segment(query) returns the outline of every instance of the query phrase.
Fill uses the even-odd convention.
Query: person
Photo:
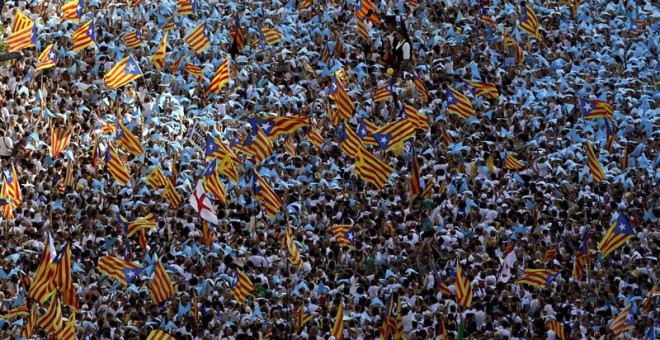
[[[13,152],[14,144],[12,139],[4,129],[0,129],[0,143],[0,158],[4,160],[8,160],[12,158],[13,154]]]
[[[407,69],[411,62],[412,54],[412,45],[406,29],[404,25],[398,25],[395,31],[395,38],[393,48],[393,52],[395,59],[393,66],[395,73],[397,77],[402,77],[403,73]]]

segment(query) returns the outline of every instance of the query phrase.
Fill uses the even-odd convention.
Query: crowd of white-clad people
[[[0,63],[0,155],[4,172],[0,236],[0,339],[21,339],[32,322],[31,339],[57,338],[68,326],[79,339],[140,339],[170,336],[180,339],[616,339],[654,339],[660,305],[660,239],[658,42],[660,9],[655,1],[479,1],[421,0],[375,1],[367,12],[369,1],[196,1],[191,15],[176,15],[185,0],[80,1],[80,20],[63,20],[62,2],[15,0],[1,6],[3,42],[10,36],[18,10],[37,26],[35,47],[21,49],[22,56]],[[218,223],[207,225],[190,198],[212,159],[207,158],[207,134],[234,156],[238,181],[219,175],[226,190],[225,202],[207,192]],[[274,151],[261,161],[242,149],[240,137],[260,132],[248,120],[303,116],[308,124],[271,139]],[[35,295],[45,257],[55,269],[67,248],[70,253],[70,276],[79,308],[68,305],[58,277],[52,280],[52,296],[39,302]],[[365,179],[355,156],[346,151],[347,128],[358,134],[365,151],[393,169],[382,189]],[[372,129],[410,118],[409,106],[424,120],[408,138],[385,150],[377,143],[368,143]],[[109,88],[104,75],[126,56],[134,58],[143,75],[116,89]],[[100,258],[123,259],[146,269],[124,284],[99,269]],[[271,215],[257,192],[255,171],[284,203]],[[94,44],[74,53],[73,31],[94,18]],[[140,142],[144,152],[137,156],[116,145],[120,121]],[[146,179],[157,166],[182,200],[178,205]],[[206,21],[210,46],[199,54],[186,40],[188,33]],[[159,303],[152,289],[161,263],[175,292]],[[106,165],[111,145],[128,170],[130,181],[122,185]],[[128,237],[121,216],[131,221],[151,214],[156,224]],[[229,80],[216,94],[205,91],[222,63],[229,60]],[[345,103],[334,93],[340,81],[355,109],[343,120],[336,117]],[[242,302],[233,292],[241,272],[254,284]],[[40,53],[52,43],[55,66],[36,71]],[[68,131],[71,137],[58,155],[52,155],[57,131]],[[153,57],[167,31],[167,46],[163,67],[157,68]],[[452,109],[463,99],[464,95],[475,113],[465,119]],[[128,48],[122,37],[141,28],[138,47]],[[541,269],[541,285],[525,281],[532,269]],[[524,30],[532,15],[539,22],[536,36]],[[300,257],[299,266],[283,241],[290,240]],[[471,287],[471,301],[466,303],[461,278]],[[243,30],[244,47],[235,34],[237,18]],[[333,226],[350,226],[344,236],[333,233]],[[12,317],[1,317],[24,305],[27,311]],[[610,113],[590,117],[591,106]],[[279,32],[278,43],[261,34]],[[479,84],[488,84],[491,92],[480,95]],[[310,136],[315,130],[323,139],[316,145]],[[51,301],[59,298],[59,320]],[[386,100],[373,96],[385,87]]]

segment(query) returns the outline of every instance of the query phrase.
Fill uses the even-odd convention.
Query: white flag
[[[499,281],[505,283],[509,281],[511,277],[511,270],[513,266],[517,259],[515,251],[515,247],[510,249],[508,249],[502,262],[503,268],[500,276]]]
[[[205,220],[212,224],[218,224],[217,216],[215,211],[215,207],[211,203],[207,196],[203,186],[201,178],[198,182],[196,187],[190,199],[190,203],[194,210],[198,212],[201,216]]]

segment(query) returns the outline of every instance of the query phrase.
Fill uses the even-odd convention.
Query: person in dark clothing
[[[393,53],[396,59],[393,65],[396,77],[401,77],[409,65],[411,61],[412,55],[412,45],[410,39],[404,26],[398,26],[395,32],[395,44],[391,47],[393,47]]]

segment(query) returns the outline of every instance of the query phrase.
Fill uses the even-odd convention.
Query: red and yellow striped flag
[[[6,42],[9,46],[8,47],[9,52],[19,51],[23,49],[36,46],[37,32],[37,28],[33,20],[28,17],[19,10],[17,9],[12,29],[12,33],[7,37]]]
[[[158,329],[156,330],[152,330],[149,334],[147,338],[147,340],[176,340],[176,338],[172,336],[168,333],[163,330]]]
[[[146,229],[156,229],[157,225],[156,219],[154,215],[150,213],[145,216],[135,219],[127,223],[127,233],[128,237],[131,237],[137,233]]]
[[[188,15],[193,15],[196,9],[196,0],[178,0],[177,7],[177,13],[179,16]]]
[[[474,109],[469,99],[463,94],[449,85],[446,91],[447,101],[447,109],[449,113],[454,114],[464,119],[476,116]]]
[[[610,329],[616,338],[618,336],[624,332],[635,328],[635,325],[633,317],[631,313],[631,305],[623,309],[611,322],[608,327],[609,331]]]
[[[246,137],[242,151],[254,157],[254,160],[258,163],[263,161],[273,153],[273,145],[272,141],[268,138],[260,128],[257,128],[257,130],[252,132],[251,134]]]
[[[282,246],[286,252],[288,259],[292,265],[298,267],[298,268],[302,267],[302,259],[300,251],[296,245],[294,241],[293,233],[290,224],[288,224],[282,239]]]
[[[315,122],[311,122],[307,136],[307,139],[315,146],[319,149],[320,149],[323,143],[323,139],[321,133],[317,127],[316,123]]]
[[[620,247],[633,237],[635,233],[628,219],[625,215],[621,214],[608,230],[601,241],[598,243],[597,248],[601,253],[601,257],[604,258]]]
[[[182,202],[182,199],[179,194],[178,194],[174,185],[170,179],[167,179],[166,183],[165,188],[163,191],[162,195],[167,201],[171,208],[176,208],[180,206]]]
[[[217,159],[213,159],[206,169],[203,175],[203,186],[206,191],[214,196],[218,200],[224,204],[226,203],[226,190],[224,185],[220,179],[217,163]]]
[[[210,31],[206,21],[203,21],[201,24],[187,34],[187,35],[183,40],[194,49],[196,53],[201,53],[205,51],[211,44],[210,37]]]
[[[414,85],[416,90],[420,97],[423,103],[428,103],[429,99],[430,99],[429,94],[429,92],[424,84],[423,80],[418,76],[416,74],[414,80]]]
[[[186,62],[185,68],[184,68],[186,72],[201,79],[202,77],[203,79],[203,72],[202,68],[191,63]]]
[[[207,95],[211,93],[219,93],[222,88],[225,84],[229,83],[230,78],[229,71],[229,58],[226,58],[222,64],[219,67],[214,76],[211,80],[205,92]]]
[[[55,333],[55,337],[59,340],[75,340],[76,338],[76,333],[75,326],[76,322],[75,313],[72,313],[69,317],[69,318],[66,324],[60,330]]]
[[[154,304],[160,304],[175,295],[175,289],[161,261],[158,261],[155,266],[153,279],[151,285],[151,294]]]
[[[360,139],[356,133],[348,126],[347,122],[344,122],[340,125],[339,130],[340,146],[341,150],[345,152],[349,156],[353,158],[357,157],[358,153],[364,150],[364,152],[368,152],[363,145]]]
[[[37,318],[37,313],[38,309],[33,307],[30,316],[27,320],[25,325],[21,333],[23,337],[28,339],[32,337],[34,330]]]
[[[84,0],[73,0],[68,2],[67,2],[61,6],[62,16],[59,20],[62,22],[70,20],[71,21],[78,22],[83,14]]]
[[[20,306],[12,309],[5,314],[1,316],[0,315],[0,319],[10,319],[14,317],[19,317],[28,316],[30,313],[28,308],[27,301],[26,301]]]
[[[122,185],[127,185],[130,181],[130,175],[127,167],[118,154],[115,148],[110,144],[108,144],[106,155],[106,164],[109,171],[115,180]]]
[[[335,225],[327,229],[332,233],[337,243],[341,247],[347,247],[350,249],[355,249],[354,232],[352,225]]]
[[[373,4],[371,0],[361,0],[361,4],[357,10],[357,15],[366,19],[372,22],[376,27],[380,27],[382,23],[377,11]]]
[[[122,37],[122,39],[126,47],[130,49],[140,47],[142,44],[142,29],[143,28],[139,27],[137,29],[133,31],[128,33]]]
[[[280,210],[284,203],[267,182],[255,171],[253,181],[253,194],[256,200],[260,201],[264,204],[266,211],[267,215],[271,217],[275,217]]]
[[[516,283],[527,284],[539,288],[544,288],[548,286],[558,275],[558,271],[545,269],[524,269],[524,275],[516,281]]]
[[[421,183],[420,179],[419,166],[417,161],[416,154],[414,147],[413,148],[412,154],[411,158],[412,166],[411,165],[410,194],[411,200],[416,196],[420,195],[422,191],[421,188]]]
[[[71,129],[57,128],[51,127],[51,151],[50,153],[52,158],[58,157],[60,153],[64,151],[67,147],[71,137]]]
[[[457,260],[456,269],[456,302],[460,305],[464,307],[470,308],[472,303],[473,295],[473,290],[471,286],[470,282],[467,277],[463,273],[462,268]]]
[[[538,17],[529,4],[527,4],[521,8],[521,15],[519,28],[523,31],[531,35],[540,40],[543,39],[542,38],[538,29]]]
[[[36,71],[43,70],[52,67],[56,65],[57,59],[56,54],[54,50],[54,44],[50,44],[42,51],[38,58],[38,62],[36,66]]]
[[[343,340],[343,336],[344,324],[343,320],[344,316],[343,309],[343,302],[340,302],[339,306],[338,307],[334,325],[331,332],[331,336],[335,337],[336,340]]]
[[[54,335],[62,326],[62,313],[60,301],[58,294],[53,294],[50,305],[48,309],[45,314],[40,317],[37,322],[39,326],[43,329],[50,335]]]
[[[57,264],[54,281],[56,287],[58,287],[62,295],[63,303],[71,307],[75,311],[79,309],[79,300],[73,284],[71,259],[70,254],[70,247],[68,243],[61,251],[57,258],[53,261]]]
[[[516,170],[520,169],[525,165],[518,160],[510,153],[507,153],[504,160],[504,166],[502,166],[506,169],[512,170]]]
[[[403,109],[404,116],[411,122],[416,129],[423,131],[428,131],[430,128],[428,117],[419,113],[415,107],[409,104],[404,104]]]
[[[146,180],[147,185],[152,189],[155,189],[160,188],[166,185],[167,180],[164,175],[160,167],[156,165],[152,170],[147,177]]]
[[[239,268],[234,275],[234,281],[231,287],[231,292],[234,298],[239,304],[243,304],[248,295],[256,288],[248,276],[242,271]]]
[[[393,172],[393,168],[376,157],[365,148],[358,150],[355,159],[355,171],[361,179],[374,185],[380,190],[384,187]]]
[[[549,320],[546,325],[547,329],[553,331],[559,340],[565,340],[566,338],[564,327],[563,323],[560,322],[556,320]]]
[[[336,112],[340,120],[346,120],[350,118],[355,110],[355,106],[352,101],[348,93],[347,93],[339,79],[337,77],[333,77],[333,81],[328,95],[332,100],[334,100],[338,108]]]
[[[221,174],[234,183],[238,183],[239,180],[238,173],[236,166],[230,154],[231,153],[225,153],[223,157],[219,159],[218,170],[220,174]]]
[[[118,145],[121,149],[130,153],[135,157],[139,157],[144,151],[140,141],[123,123],[120,118],[117,121],[119,128],[117,131],[116,140]]]
[[[99,272],[117,280],[125,287],[134,280],[143,269],[142,267],[132,262],[109,256],[100,257],[97,267]]]
[[[266,41],[268,45],[274,45],[280,42],[281,40],[282,34],[279,30],[272,28],[261,26],[261,30]]]
[[[464,81],[470,86],[472,93],[475,97],[483,96],[487,98],[495,99],[495,100],[499,99],[499,94],[495,84],[491,83],[474,81],[464,79]]]
[[[287,135],[287,136],[284,141],[284,147],[287,152],[292,156],[296,156],[296,146],[294,143],[293,138],[291,135]]]
[[[230,32],[230,37],[235,40],[236,46],[238,51],[242,51],[246,44],[246,40],[245,33],[243,29],[240,24],[240,18],[238,14],[234,14],[233,19],[233,26]]]
[[[358,30],[358,32],[361,38],[366,42],[370,41],[369,31],[368,30],[364,22],[363,18],[360,17],[357,12],[353,14],[356,21]]]
[[[519,45],[511,36],[508,30],[509,29],[505,29],[504,34],[503,32],[504,39],[503,43],[505,48],[509,48],[512,49],[515,59],[516,63],[519,64],[523,62],[525,54],[523,49]]]
[[[85,48],[91,46],[95,43],[96,35],[95,27],[95,23],[94,18],[86,23],[78,27],[72,36],[74,44],[72,52],[76,52]]]
[[[599,162],[596,154],[591,143],[587,141],[585,146],[587,152],[588,164],[591,174],[595,182],[598,183],[605,179],[605,173],[603,168]]]
[[[163,37],[157,48],[156,52],[153,54],[151,58],[153,63],[154,63],[155,68],[159,70],[163,68],[165,64],[165,56],[167,48],[167,40],[168,36],[167,32],[166,32]]]
[[[121,60],[109,71],[104,76],[104,81],[107,88],[112,89],[118,88],[130,82],[139,78],[143,75],[138,63],[132,55],[129,55]]]

